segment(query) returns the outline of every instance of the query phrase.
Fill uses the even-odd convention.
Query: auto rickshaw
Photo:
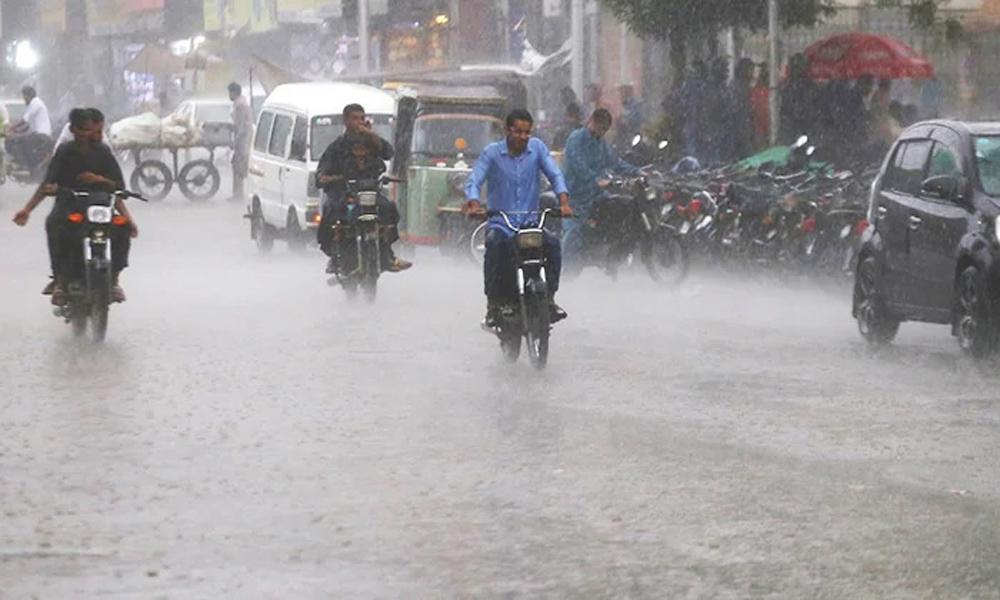
[[[503,119],[509,102],[489,86],[455,87],[440,86],[400,90],[396,128],[394,174],[405,181],[396,192],[401,214],[401,238],[410,243],[420,245],[438,245],[445,254],[470,254],[470,236],[480,221],[464,212],[464,187],[467,177],[480,153],[486,145],[503,138]]]

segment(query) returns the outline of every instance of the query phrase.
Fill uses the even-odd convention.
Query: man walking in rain
[[[233,190],[230,200],[237,201],[245,200],[245,181],[248,174],[249,158],[254,126],[252,110],[247,100],[242,94],[242,87],[237,83],[233,82],[228,85],[229,97],[233,104],[232,112],[233,132],[233,152],[232,156]]]

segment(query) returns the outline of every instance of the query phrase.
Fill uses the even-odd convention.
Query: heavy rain
[[[0,2],[0,112],[4,134],[0,182],[0,598],[1000,598],[1000,453],[997,361],[1000,333],[1000,122],[991,122],[1000,76],[990,59],[1000,43],[1000,9],[991,0],[938,2],[583,0],[69,0]]]

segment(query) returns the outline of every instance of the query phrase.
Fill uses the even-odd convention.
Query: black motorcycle
[[[540,212],[520,213],[506,213],[502,211],[490,211],[489,216],[500,215],[510,229],[515,232],[513,269],[515,273],[516,289],[511,291],[511,301],[501,306],[497,325],[485,328],[498,337],[504,357],[510,363],[516,362],[520,356],[521,340],[525,340],[531,365],[542,370],[547,364],[551,328],[550,295],[546,274],[547,261],[544,250],[544,244],[546,232],[545,223],[547,218],[559,216],[559,211],[546,209]],[[517,228],[510,222],[509,214],[539,215],[538,223]]]
[[[620,266],[640,261],[652,279],[658,283],[670,286],[678,285],[687,276],[688,260],[680,231],[664,222],[662,192],[644,175],[630,177],[612,177],[604,195],[593,206],[590,217],[581,223],[572,235],[580,235],[579,239],[566,242],[579,249],[579,254],[568,263],[569,275],[577,273],[586,266],[600,266],[611,276],[616,277]]]
[[[376,297],[378,280],[382,272],[381,255],[382,234],[387,225],[380,222],[378,199],[386,185],[401,180],[383,175],[379,180],[348,180],[346,193],[347,213],[345,217],[331,222],[330,226],[333,230],[334,272],[329,284],[340,285],[350,299],[355,297],[359,287],[368,301],[373,302]]]
[[[70,224],[68,239],[74,240],[81,252],[68,257],[65,265],[67,282],[65,287],[67,296],[66,304],[55,309],[55,315],[70,323],[75,335],[80,336],[86,332],[89,323],[93,340],[99,342],[104,340],[107,331],[113,286],[112,249],[113,239],[119,235],[128,235],[129,220],[115,209],[115,199],[133,198],[146,201],[142,196],[126,191],[112,193],[95,191],[60,191],[71,205],[67,218]]]

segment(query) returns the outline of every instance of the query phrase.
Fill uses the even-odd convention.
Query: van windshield
[[[318,161],[328,146],[344,132],[343,120],[341,115],[314,116],[311,126],[310,146],[311,160]],[[392,134],[392,117],[388,115],[376,115],[370,114],[366,116],[373,124],[375,133],[391,143],[393,139]]]

